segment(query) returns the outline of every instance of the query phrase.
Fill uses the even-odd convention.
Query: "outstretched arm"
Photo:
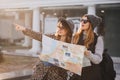
[[[33,31],[34,30],[29,29],[17,24],[14,24],[16,28],[16,30],[21,31],[25,34],[23,35],[26,35],[33,38],[34,39],[39,40],[37,41],[42,41],[42,33]]]

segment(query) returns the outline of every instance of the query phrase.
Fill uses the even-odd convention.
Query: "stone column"
[[[38,32],[40,32],[40,13],[39,8],[34,8],[33,11],[33,21],[32,30]],[[34,39],[32,39],[32,48],[29,50],[32,52],[37,53],[35,54],[40,53],[41,50],[40,45],[40,41],[38,41]]]
[[[93,5],[88,5],[88,14],[96,15],[96,9],[95,4],[91,4]],[[97,30],[96,32],[97,27],[95,27],[94,31],[97,35]]]
[[[45,23],[45,18],[44,14],[39,15],[42,17],[40,17],[41,19],[41,29],[40,29],[42,33],[44,33],[44,29]]]
[[[17,12],[13,13],[15,14],[15,20],[19,20],[19,13]]]
[[[88,6],[88,10],[87,14],[90,14],[95,15],[96,13],[96,9],[94,4],[90,5],[86,5]]]
[[[27,28],[31,28],[31,14],[28,12],[26,12],[25,15],[25,27]],[[25,35],[24,42],[22,45],[22,46],[27,47],[31,46],[31,41],[30,37],[26,36]]]

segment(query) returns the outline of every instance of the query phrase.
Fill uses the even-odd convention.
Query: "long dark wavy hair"
[[[89,28],[87,31],[86,35],[86,39],[84,41],[84,46],[86,46],[86,48],[89,48],[89,45],[94,42],[94,33],[92,24],[89,22],[90,23]],[[74,35],[73,42],[71,43],[77,44],[81,36],[79,35],[81,35],[83,31],[79,32],[78,32]],[[88,17],[89,16],[85,15],[82,17],[87,17],[88,20]]]
[[[56,35],[56,39],[59,40],[70,43],[72,38],[72,31],[70,27],[71,27],[68,23],[66,19],[62,17],[58,19],[58,23],[59,21],[62,25],[63,29],[67,30],[65,31],[67,32],[64,40],[61,40],[62,36],[58,35]]]

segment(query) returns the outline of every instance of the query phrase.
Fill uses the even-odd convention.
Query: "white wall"
[[[58,18],[45,18],[45,22],[44,33],[54,33],[56,31]]]
[[[15,39],[24,38],[24,34],[23,36],[22,32],[20,32],[16,31],[14,26],[13,23],[14,21],[11,19],[0,19],[0,38],[5,39],[11,39],[9,40],[13,39],[11,40]],[[19,23],[23,24],[24,23],[19,21]]]

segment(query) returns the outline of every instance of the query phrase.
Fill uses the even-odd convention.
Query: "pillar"
[[[28,28],[32,28],[30,27],[31,25],[31,14],[28,12],[26,12],[25,15],[25,27]],[[31,41],[30,37],[26,36],[25,35],[24,42],[22,45],[22,46],[27,47],[31,46]]]
[[[88,10],[87,14],[90,14],[95,15],[96,13],[96,9],[94,4],[90,5],[86,5],[88,6]]]
[[[34,8],[33,11],[33,21],[32,30],[38,32],[40,32],[40,13],[39,8]],[[38,41],[34,39],[32,39],[32,48],[29,50],[37,54],[38,52],[39,54],[41,49],[40,46],[40,41]]]

